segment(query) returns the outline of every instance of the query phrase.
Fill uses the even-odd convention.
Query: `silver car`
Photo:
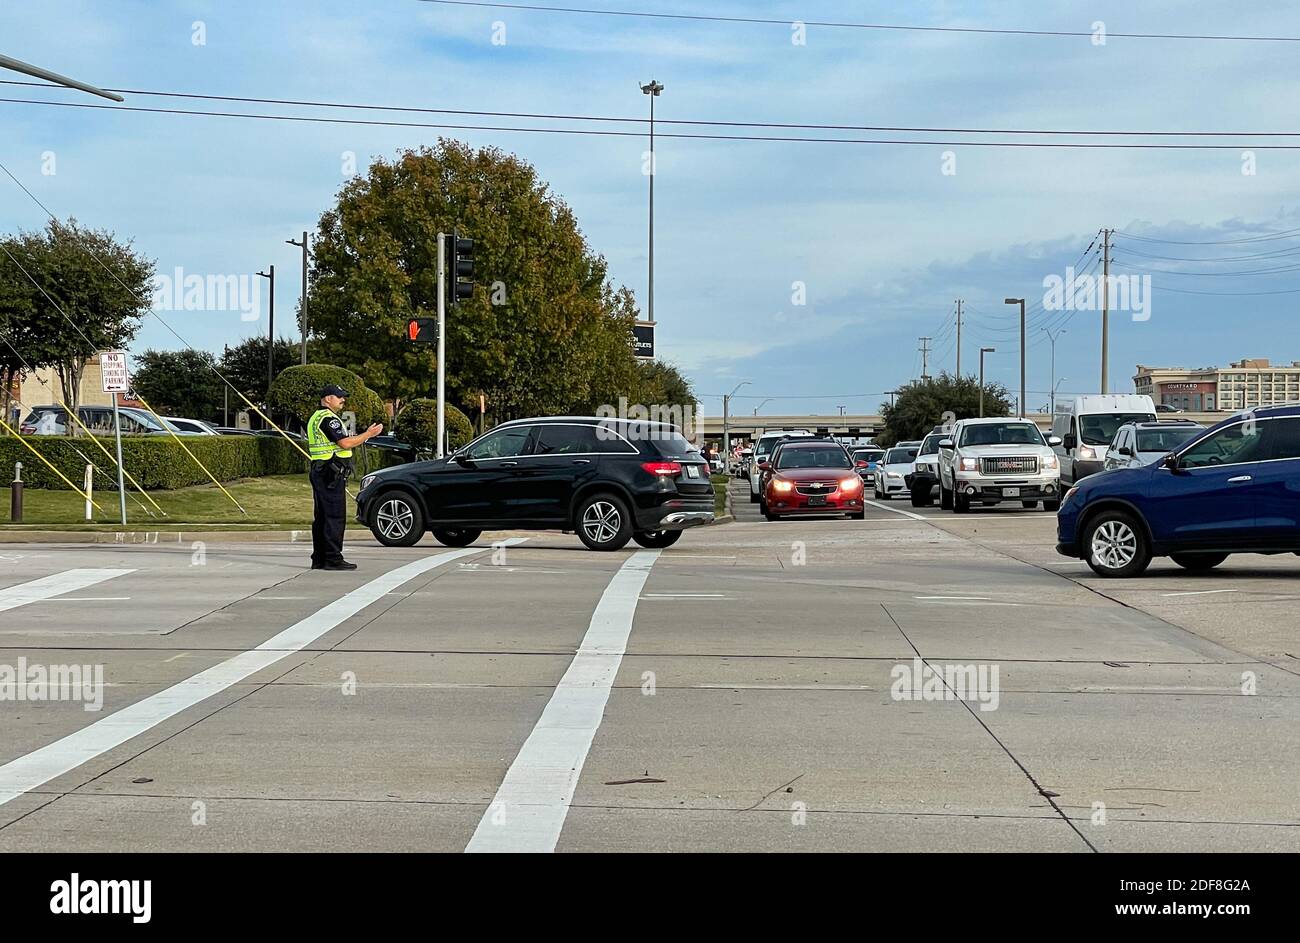
[[[1115,436],[1105,455],[1103,466],[1104,470],[1142,467],[1158,461],[1171,452],[1175,451],[1188,440],[1205,429],[1203,425],[1190,420],[1168,420],[1126,423],[1117,429]]]

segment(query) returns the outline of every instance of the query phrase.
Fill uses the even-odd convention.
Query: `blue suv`
[[[1143,467],[1111,470],[1087,477],[1067,492],[1058,515],[1058,553],[1085,560],[1097,574],[1107,577],[1132,577],[1143,573],[1154,556],[1167,556],[1187,570],[1206,571],[1222,563],[1230,553],[1300,553],[1300,406],[1263,408],[1233,416],[1190,440],[1155,463]]]

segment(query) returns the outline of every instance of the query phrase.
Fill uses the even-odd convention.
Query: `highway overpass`
[[[841,415],[769,415],[753,416],[737,415],[729,418],[729,427],[732,438],[750,439],[765,430],[799,429],[842,436],[871,436],[883,430],[881,416],[872,414],[852,414],[841,416]],[[1180,418],[1191,419],[1206,425],[1213,425],[1231,414],[1227,412],[1160,414],[1160,418]],[[723,433],[723,420],[721,416],[700,416],[704,436],[710,440],[720,440]],[[1051,426],[1051,415],[1034,413],[1030,417],[1044,430]]]

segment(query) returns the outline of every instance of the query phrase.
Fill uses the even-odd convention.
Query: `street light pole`
[[[269,312],[268,335],[267,371],[267,382],[268,386],[267,395],[269,401],[269,391],[274,378],[274,343],[275,265],[270,265],[269,273],[260,271],[256,274],[269,280]]]
[[[996,352],[996,348],[986,347],[980,347],[980,378],[979,385],[980,389],[979,410],[980,419],[984,417],[985,408],[984,403],[984,391],[985,387],[984,376],[984,358],[986,353]]]
[[[656,172],[654,145],[654,109],[655,99],[664,91],[664,85],[653,79],[648,84],[640,86],[644,94],[650,96],[650,149],[649,172],[649,223],[648,246],[648,318],[651,323],[655,323],[654,300],[654,183]]]
[[[1054,334],[1044,326],[1040,331],[1047,334],[1051,343],[1051,362],[1052,394],[1050,410],[1053,415],[1055,414],[1055,396],[1056,386],[1054,362],[1054,353],[1055,343],[1058,337],[1067,332],[1063,327]]]
[[[763,400],[754,408],[753,413],[754,416],[757,417],[759,409],[774,398],[768,397]]]
[[[724,471],[729,467],[730,446],[729,431],[729,401],[741,387],[749,385],[749,381],[742,381],[728,394],[724,395],[723,400],[723,449]]]
[[[303,231],[301,242],[291,239],[285,243],[302,248],[302,261],[300,309],[301,353],[301,364],[305,366],[308,362],[307,347],[308,321],[307,310],[307,275],[309,254],[307,232]]]
[[[1020,394],[1017,412],[1022,414],[1025,410],[1026,398],[1026,331],[1025,298],[1006,298],[1003,303],[1010,304],[1018,304],[1020,309]]]

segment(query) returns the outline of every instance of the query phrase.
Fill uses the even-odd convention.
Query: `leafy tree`
[[[447,390],[449,401],[476,407],[476,394],[484,392],[496,419],[571,411],[575,406],[630,393],[635,371],[630,332],[636,309],[630,295],[608,285],[606,262],[589,248],[569,207],[555,197],[528,164],[495,148],[475,149],[444,138],[435,146],[402,152],[393,161],[377,160],[365,176],[352,179],[320,221],[311,270],[311,329],[322,342],[322,358],[345,366],[370,379],[379,393],[395,401],[428,396],[436,388],[436,348],[408,342],[404,332],[408,317],[437,315],[437,233],[457,230],[474,240],[476,288],[473,297],[456,305],[447,317]]]
[[[149,306],[154,266],[110,232],[81,227],[74,219],[64,222],[51,220],[42,233],[21,233],[0,241],[0,286],[0,322],[9,327],[22,322],[27,326],[19,351],[34,366],[52,366],[58,375],[69,405],[76,408],[85,361],[101,350],[122,348],[134,337]],[[11,370],[16,357],[5,365]]]
[[[374,391],[368,388],[356,374],[344,368],[327,364],[309,364],[290,367],[282,371],[275,379],[270,390],[269,406],[294,416],[303,426],[320,405],[320,389],[327,384],[339,385],[348,393],[343,410],[355,413],[357,430],[362,430],[372,423],[387,421],[387,410],[384,403]]]
[[[267,401],[267,337],[254,336],[246,339],[237,345],[226,350],[220,360],[220,370],[232,385],[256,404],[265,405]],[[273,373],[276,377],[284,370],[300,363],[300,348],[298,344],[285,338],[277,338],[274,347]],[[232,406],[237,397],[231,396]],[[239,409],[245,405],[239,400]]]
[[[894,405],[882,404],[881,411],[884,430],[877,438],[878,445],[889,447],[900,441],[920,439],[945,421],[979,416],[980,390],[978,380],[972,377],[957,377],[944,373],[936,377],[911,382],[899,388]],[[984,416],[1007,416],[1011,410],[1010,394],[1003,385],[986,383],[984,390]]]
[[[394,435],[401,441],[411,445],[419,452],[436,452],[436,399],[418,398],[408,402],[397,416],[394,425]],[[458,449],[472,440],[475,431],[467,415],[448,403],[445,407],[444,418],[447,445],[450,450]]]
[[[156,409],[165,414],[215,421],[221,417],[224,401],[224,385],[213,369],[216,365],[216,358],[211,352],[189,349],[174,351],[157,351],[149,349],[136,358],[132,379],[133,387]]]

